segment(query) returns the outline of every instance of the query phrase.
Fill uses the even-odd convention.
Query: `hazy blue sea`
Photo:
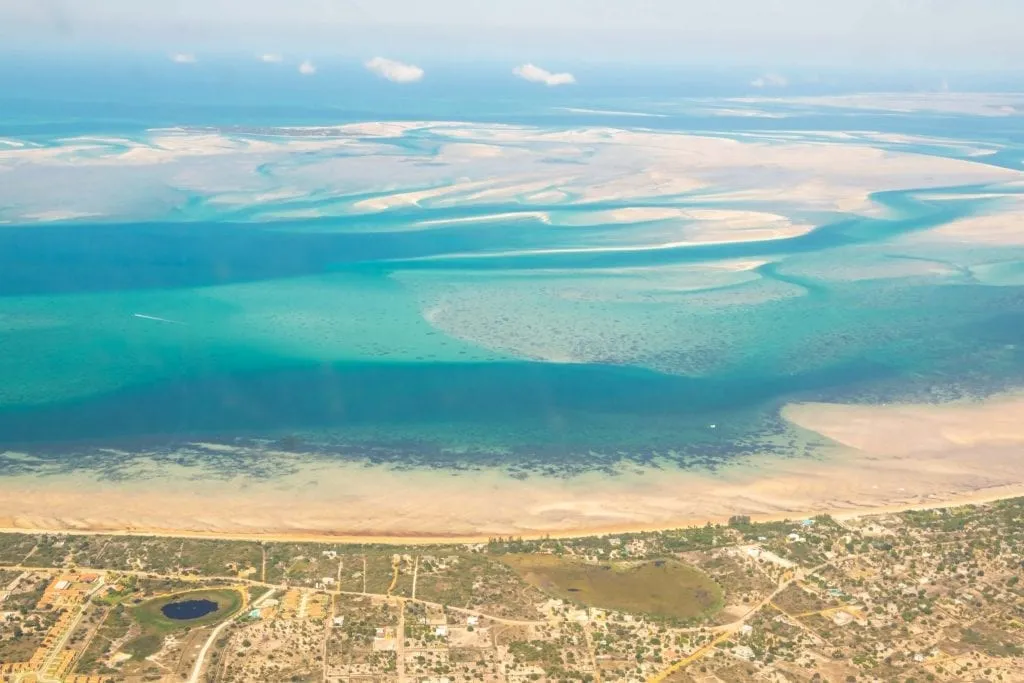
[[[988,393],[1024,385],[1024,249],[988,246],[912,247],[901,239],[993,207],[992,188],[964,186],[880,193],[877,216],[818,213],[815,231],[790,239],[632,251],[571,252],[573,237],[529,218],[406,229],[438,212],[409,205],[380,214],[266,218],[244,203],[229,206],[178,193],[164,215],[137,220],[90,218],[0,226],[0,447],[73,462],[91,449],[205,440],[284,440],[289,446],[405,464],[492,463],[553,469],[603,467],[621,457],[717,463],[741,453],[801,454],[803,446],[777,419],[778,406],[793,400],[868,401],[935,400]],[[979,162],[1021,170],[1024,118],[929,112],[911,114],[779,104],[768,107],[786,118],[706,113],[721,98],[747,95],[742,74],[579,72],[575,88],[547,89],[478,72],[439,71],[421,84],[397,88],[349,67],[323,68],[312,78],[241,63],[182,65],[159,63],[114,64],[98,59],[0,69],[0,137],[50,146],[75,135],[136,137],[166,126],[260,134],[263,129],[372,121],[451,120],[560,129],[590,127],[639,128],[729,136],[789,131],[870,131],[999,145]],[[588,352],[588,362],[552,362],[473,341],[499,334],[480,327],[470,307],[460,320],[473,334],[445,334],[424,323],[428,301],[457,288],[460,306],[485,305],[501,326],[503,305],[515,321],[549,300],[531,282],[580,282],[581,292],[615,292],[614,281],[593,283],[615,269],[667,268],[735,259],[766,260],[757,272],[762,290],[800,293],[726,305],[659,299],[659,288],[640,304],[607,299],[561,314],[562,298],[527,336],[563,335],[570,325],[586,326],[608,352]],[[521,212],[521,203],[504,201],[445,208],[445,218]],[[927,261],[941,274],[859,277],[856,273],[916,260]],[[833,86],[810,81],[787,94],[821,95],[887,85],[870,79]],[[921,143],[910,151],[965,158],[966,151]],[[754,296],[739,282],[713,288],[716,296]],[[397,149],[426,149],[430,137],[388,140]],[[612,199],[590,203],[588,212],[637,205]],[[692,205],[727,209],[729,203],[693,196]],[[299,208],[324,209],[332,200],[311,196]],[[570,214],[577,209],[554,203],[529,207]],[[620,227],[592,234],[613,241]],[[503,283],[522,296],[502,299]],[[642,327],[656,324],[665,329],[644,336]],[[53,170],[52,183],[71,182]]]

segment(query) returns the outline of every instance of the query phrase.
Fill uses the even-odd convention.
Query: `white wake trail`
[[[155,316],[148,315],[140,313],[135,313],[133,317],[161,322],[180,325],[186,324],[184,322],[172,320]]]

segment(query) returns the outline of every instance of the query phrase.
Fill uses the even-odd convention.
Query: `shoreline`
[[[120,480],[103,480],[98,472],[23,474],[0,478],[0,530],[22,533],[117,534],[275,541],[405,545],[479,543],[493,537],[572,538],[634,532],[653,532],[724,522],[738,514],[763,522],[828,514],[838,519],[987,502],[1024,495],[1024,422],[1024,393],[939,404],[856,405],[808,403],[785,405],[780,415],[793,426],[792,439],[814,434],[825,441],[802,457],[748,457],[715,471],[621,464],[614,476],[595,471],[566,479],[537,477],[522,480],[496,469],[461,472],[407,470],[303,458],[287,452],[260,452],[269,467],[284,463],[283,474],[260,478],[242,472],[223,478],[203,464],[171,464],[140,454],[123,465]]]
[[[263,533],[228,532],[157,528],[88,528],[60,527],[0,526],[0,533],[29,535],[42,534],[77,536],[112,536],[177,538],[230,541],[258,541],[278,543],[339,543],[349,545],[365,545],[418,546],[485,543],[495,536],[464,535],[390,534],[335,534],[313,531],[287,532],[280,530]],[[892,505],[864,506],[855,509],[843,508],[774,514],[748,515],[753,523],[766,523],[805,519],[824,514],[840,521],[846,521],[879,515],[894,514],[915,510],[929,510],[950,508],[968,505],[987,505],[1024,496],[1024,482],[1017,484],[990,487],[948,496],[935,500]],[[616,534],[637,533],[655,533],[703,526],[709,524],[725,526],[729,517],[717,517],[682,519],[676,524],[646,526],[626,525],[573,531],[567,530],[550,533],[511,534],[524,540],[589,538]]]

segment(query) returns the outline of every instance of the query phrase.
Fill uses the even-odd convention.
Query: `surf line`
[[[181,325],[185,323],[155,316],[148,315],[140,313],[136,313],[132,315],[138,318],[173,324]]]

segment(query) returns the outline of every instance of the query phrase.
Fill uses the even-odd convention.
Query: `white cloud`
[[[576,82],[575,77],[570,73],[552,73],[531,63],[514,67],[513,72],[515,75],[528,81],[542,83],[548,86],[557,86],[561,85],[572,84]]]
[[[390,81],[398,83],[404,83],[415,82],[422,79],[424,72],[420,67],[381,57],[376,57],[364,63],[366,68],[377,75]]]
[[[299,73],[303,75],[312,75],[316,73],[316,67],[311,61],[307,59],[302,62],[298,67]]]
[[[175,53],[169,56],[173,62],[181,64],[190,64],[195,63],[198,61],[195,55],[190,53]]]
[[[789,82],[787,78],[777,73],[768,73],[751,81],[750,85],[757,88],[769,88],[774,87],[783,88],[787,86]]]
[[[262,62],[267,63],[280,63],[284,60],[280,54],[272,53],[264,53],[259,58]]]

